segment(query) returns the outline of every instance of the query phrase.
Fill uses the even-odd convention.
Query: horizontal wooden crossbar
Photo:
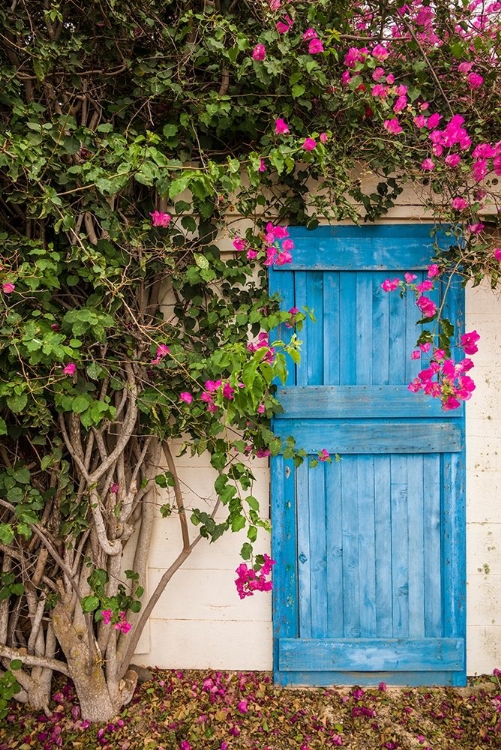
[[[459,638],[389,639],[375,639],[280,639],[278,653],[279,667],[280,671],[358,671],[362,672],[385,671],[460,671],[464,669],[465,656],[463,639]]]
[[[277,396],[284,410],[277,418],[300,418],[306,419],[341,418],[347,419],[356,418],[420,418],[435,417],[447,420],[462,417],[463,412],[462,407],[456,410],[443,411],[440,400],[421,394],[411,393],[406,386],[387,385],[365,386],[297,386],[278,389]]]
[[[462,429],[459,423],[411,420],[403,422],[391,421],[375,421],[357,420],[349,421],[326,419],[318,420],[274,419],[274,432],[284,440],[290,435],[294,436],[296,443],[308,453],[315,453],[325,447],[329,453],[368,454],[447,453],[461,452],[463,445]]]

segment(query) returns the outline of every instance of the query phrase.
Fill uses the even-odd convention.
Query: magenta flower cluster
[[[254,594],[255,591],[270,591],[272,588],[272,582],[268,577],[271,573],[272,568],[275,563],[267,554],[263,554],[264,562],[259,571],[249,568],[245,562],[241,564],[236,568],[237,577],[234,581],[240,598],[243,599]]]
[[[122,611],[118,613],[118,617],[114,623],[115,630],[118,630],[124,634],[126,634],[131,630],[132,626],[126,619],[126,613]],[[101,615],[103,622],[107,625],[115,619],[112,610],[108,609],[101,611]]]
[[[454,362],[442,348],[435,348],[430,359],[429,366],[421,370],[408,386],[409,390],[416,393],[420,391],[434,398],[440,398],[444,411],[459,408],[461,401],[469,400],[476,386],[471,377],[466,374],[474,366],[472,360],[467,357],[458,362]],[[415,285],[416,275],[409,273],[404,274],[404,281],[398,278],[386,279],[381,285],[384,291],[389,292],[399,289],[410,288],[416,294],[416,303],[424,318],[433,319],[438,311],[435,302],[424,294],[434,288],[434,279],[440,275],[440,270],[436,263],[428,266],[428,278]],[[475,354],[478,350],[477,343],[480,337],[476,331],[472,331],[461,336],[460,345],[466,355]],[[411,358],[415,360],[420,359],[423,353],[428,353],[431,349],[431,342],[420,343],[418,348],[412,352]],[[501,258],[501,248],[499,254]]]

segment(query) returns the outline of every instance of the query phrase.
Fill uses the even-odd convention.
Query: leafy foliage
[[[275,455],[282,449],[268,422],[278,408],[273,381],[285,378],[288,361],[298,361],[300,344],[295,334],[308,311],[282,312],[266,290],[266,264],[287,261],[287,248],[274,241],[266,224],[300,223],[314,229],[321,219],[371,221],[384,217],[409,181],[422,193],[424,203],[459,236],[458,223],[470,223],[470,233],[439,262],[478,281],[487,273],[496,284],[500,261],[492,252],[499,220],[495,180],[479,187],[480,172],[497,173],[499,29],[495,10],[483,17],[475,4],[439,2],[402,11],[389,2],[348,5],[340,0],[289,3],[222,0],[138,0],[134,2],[62,0],[16,0],[0,8],[2,42],[0,78],[0,437],[0,540],[4,551],[0,608],[1,655],[7,660],[7,647],[23,654],[25,666],[19,679],[30,700],[40,702],[39,670],[43,656],[46,702],[52,669],[71,672],[83,701],[88,680],[82,663],[106,664],[107,702],[95,687],[90,692],[109,716],[132,695],[122,681],[142,627],[169,577],[141,608],[155,484],[170,491],[161,515],[179,517],[184,543],[170,576],[199,541],[246,529],[242,557],[261,567],[253,551],[261,528],[268,528],[252,492],[253,472],[244,457]],[[212,508],[185,508],[171,447],[181,439],[184,451],[210,455],[218,501]],[[470,143],[486,147],[474,157],[465,146],[461,164],[450,168],[437,143],[431,140],[431,116],[446,118],[461,112]],[[119,561],[138,528],[133,577],[122,581]],[[85,633],[78,669],[71,660],[68,622]],[[100,614],[103,607],[117,618],[129,611],[133,632],[112,630]],[[383,58],[388,66],[384,95],[374,89]],[[279,326],[296,329],[272,345],[266,335]],[[165,474],[158,470],[161,446],[168,464]],[[426,107],[432,113],[426,127],[417,124]],[[288,443],[284,449],[301,461],[303,453]],[[215,514],[221,504],[227,512],[223,520]],[[482,98],[471,93],[482,84]]]

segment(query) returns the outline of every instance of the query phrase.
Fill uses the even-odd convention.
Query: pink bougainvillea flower
[[[330,458],[330,454],[325,448],[318,452],[318,460],[321,462],[325,462]]]
[[[234,391],[235,389],[231,387],[229,383],[225,383],[222,389],[222,394],[225,399],[229,400],[233,400],[234,396]]]
[[[450,395],[449,395],[442,404],[442,409],[445,410],[452,410],[457,408],[460,406],[460,402],[454,396]]]
[[[403,129],[400,124],[398,118],[392,118],[394,119],[384,121],[383,126],[388,132],[395,135],[401,133]]]
[[[242,713],[247,713],[248,711],[248,703],[247,699],[243,698],[237,705],[237,709]]]
[[[306,138],[302,145],[302,148],[307,151],[311,151],[315,149],[316,145],[316,141],[312,138]]]
[[[461,157],[457,154],[449,154],[444,160],[446,165],[453,168],[457,166],[460,162],[461,161]]]
[[[404,110],[407,107],[408,101],[406,96],[399,96],[396,101],[393,107],[393,112],[397,113]]]
[[[258,252],[254,250],[250,249],[249,249],[246,254],[247,261],[248,260],[252,260],[258,257]]]
[[[430,299],[423,295],[422,295],[417,299],[416,304],[421,311],[424,317],[430,318],[434,316],[437,312],[437,308],[434,302]]]
[[[431,264],[428,268],[428,272],[427,274],[430,279],[435,277],[439,275],[440,274],[440,270],[438,265],[436,264]]]
[[[291,239],[285,239],[282,243],[282,249],[285,251],[289,251],[295,248],[294,243]]]
[[[350,74],[347,70],[342,72],[341,81],[343,85],[348,85],[352,79]]]
[[[464,198],[460,197],[456,197],[452,199],[451,204],[452,208],[458,211],[462,211],[468,207],[468,203]]]
[[[76,371],[76,365],[73,363],[69,363],[64,367],[63,372],[63,374],[73,376]]]
[[[426,126],[427,120],[427,118],[423,115],[419,115],[415,117],[414,118],[414,123],[418,128],[422,128]]]
[[[188,404],[191,404],[193,400],[193,397],[191,393],[187,392],[182,392],[179,397],[181,401],[182,401]]]
[[[478,223],[472,224],[467,227],[467,229],[470,233],[475,234],[479,234],[484,230],[485,226],[483,223],[479,222]]]
[[[274,262],[275,262],[276,265],[281,266],[292,262],[292,256],[289,251],[285,251],[278,253]]]
[[[261,158],[260,160],[260,164],[258,168],[258,172],[262,173],[266,171],[267,169],[265,161]]]
[[[116,495],[118,492],[119,488],[119,484],[117,483],[113,483],[110,488],[110,493]]]
[[[222,384],[222,380],[213,381],[209,380],[205,382],[204,386],[207,391],[212,392],[213,392],[219,389]]]
[[[495,250],[494,248],[493,254],[495,259],[501,262],[501,248],[496,248]]]
[[[328,138],[328,134],[324,132],[321,132],[319,136],[319,140],[320,140],[322,144],[325,144],[327,142]]]
[[[386,80],[387,84],[392,85],[393,85],[395,81],[395,77],[394,74],[391,73],[387,75]]]
[[[316,38],[314,39],[313,39],[309,42],[308,51],[310,55],[318,54],[324,52],[324,48],[323,44],[321,40],[317,38]]]
[[[411,354],[411,359],[414,360],[420,359],[421,355],[421,352],[418,350],[414,350]]]
[[[468,74],[473,66],[473,63],[469,62],[463,62],[458,65],[458,71],[464,75]]]
[[[479,74],[473,72],[469,74],[467,79],[469,84],[472,89],[476,89],[482,86],[484,80],[482,76]]]
[[[128,633],[132,629],[132,625],[126,621],[125,612],[119,612],[119,620],[114,626],[116,630],[118,630],[124,634]]]
[[[279,239],[283,239],[289,236],[288,228],[284,226],[274,226],[269,222],[266,227],[266,231],[273,234],[274,238]]]
[[[112,611],[108,609],[101,611],[102,620],[106,625],[110,623],[112,616]]]
[[[431,171],[435,168],[435,164],[430,158],[426,158],[421,164],[421,168],[425,171]]]
[[[426,125],[429,130],[434,129],[439,125],[441,118],[442,120],[442,115],[438,114],[439,113],[435,113],[431,115],[430,115],[427,121]]]
[[[382,289],[387,292],[396,290],[398,287],[400,283],[400,279],[395,277],[392,281],[388,278],[383,282],[381,284]]]
[[[284,21],[279,21],[276,25],[277,30],[280,34],[284,34],[288,32],[292,27],[294,22],[289,15],[284,15]]]
[[[473,164],[472,171],[476,182],[481,182],[485,178],[488,173],[489,169],[488,168],[488,164],[487,160],[483,159],[477,159]]]
[[[258,43],[254,48],[252,54],[253,59],[256,61],[263,61],[266,57],[266,49],[264,45],[260,43]]]
[[[418,277],[414,274],[412,274],[408,272],[404,274],[404,278],[406,283],[410,284]]]
[[[271,451],[268,449],[261,448],[257,450],[256,451],[256,457],[261,458],[269,457],[271,455]]]
[[[15,286],[13,283],[9,282],[4,282],[2,285],[2,290],[4,294],[10,294],[15,290]]]
[[[381,67],[376,67],[372,74],[372,76],[373,80],[377,82],[385,75],[385,70]]]
[[[421,293],[424,292],[429,291],[434,288],[434,284],[432,280],[431,279],[427,279],[416,285],[416,290]]]
[[[233,242],[233,247],[238,251],[242,251],[245,249],[246,243],[244,239],[240,238],[237,237]]]
[[[260,403],[257,409],[257,413],[260,414],[266,413],[265,412],[265,407],[263,403]]]
[[[275,120],[275,133],[278,134],[285,134],[289,133],[289,128],[287,124],[283,118],[279,118]]]
[[[387,87],[382,84],[376,84],[372,87],[371,92],[372,96],[376,98],[378,97],[385,98],[388,94],[389,91]]]
[[[373,48],[372,52],[372,56],[378,60],[383,61],[388,58],[389,54],[390,54],[387,48],[380,44],[378,44]]]
[[[437,361],[443,360],[446,358],[446,354],[444,350],[442,349],[436,349],[433,353],[433,358]]]
[[[172,218],[169,214],[155,210],[154,212],[150,212],[150,216],[152,217],[152,225],[155,227],[162,227],[167,228],[171,222]]]
[[[319,36],[318,35],[314,28],[310,27],[303,34],[303,40],[307,41],[315,39]]]
[[[275,11],[281,8],[281,0],[270,0],[270,3],[269,3],[271,11]]]
[[[419,344],[419,347],[422,352],[429,352],[431,348],[431,344],[428,342],[424,342],[426,343]]]
[[[466,333],[461,336],[461,341],[460,345],[464,350],[466,355],[470,355],[474,354],[479,351],[476,345],[480,338],[480,336],[476,330],[472,331],[473,332]]]

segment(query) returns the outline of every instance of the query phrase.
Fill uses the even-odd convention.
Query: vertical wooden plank
[[[406,358],[409,354],[406,349],[406,330],[407,322],[406,307],[397,292],[389,292],[390,300],[389,306],[390,311],[390,384],[406,384]]]
[[[307,306],[314,311],[315,319],[315,323],[309,321],[304,343],[306,349],[307,369],[308,372],[307,379],[307,385],[319,385],[323,384],[324,361],[324,355],[323,346],[324,342],[323,335],[324,328],[323,317],[323,274],[320,272],[309,272],[307,275]]]
[[[376,633],[376,615],[375,542],[374,491],[374,457],[370,455],[359,455],[358,460],[358,520],[359,532],[358,541],[360,606],[360,637],[374,637]]]
[[[323,299],[323,332],[324,364],[323,383],[326,385],[340,385],[340,352],[341,346],[339,324],[340,326],[340,276],[339,272],[324,272]]]
[[[356,317],[357,321],[356,336],[356,384],[361,385],[372,384],[373,352],[373,332],[372,309],[372,272],[360,272],[356,274]]]
[[[414,361],[411,357],[412,350],[417,349],[416,342],[423,329],[421,325],[416,325],[416,323],[422,316],[416,304],[416,298],[414,293],[410,291],[406,294],[405,302],[406,310],[406,329],[405,364],[406,368],[405,381],[408,383],[417,376],[419,371],[425,366],[421,358]],[[417,277],[414,283],[420,283],[426,276],[424,272],[418,271],[414,272]]]
[[[342,507],[341,462],[335,461],[331,464],[327,464],[325,468],[326,472],[326,533],[327,555],[327,613],[328,627],[327,638],[343,637],[344,633],[343,616],[343,550]]]
[[[409,617],[408,602],[409,582],[408,555],[409,549],[408,526],[408,496],[407,457],[403,455],[391,455],[391,496],[392,514],[391,518],[392,532],[392,583],[393,605],[393,637],[404,637],[408,635]]]
[[[309,505],[309,486],[308,475],[309,469],[306,461],[296,469],[296,493],[297,515],[297,558],[298,580],[299,616],[299,637],[304,638],[311,638],[312,629],[311,624],[311,557],[310,544],[309,521],[310,510]]]
[[[296,367],[296,384],[303,386],[308,384],[308,348],[307,343],[310,337],[315,335],[314,324],[307,318],[304,323],[301,333],[301,339],[303,343],[301,360],[300,364]],[[295,294],[295,304],[300,310],[306,306],[309,306],[307,292],[307,272],[295,272],[294,276]]]
[[[343,603],[344,637],[349,638],[360,638],[360,609],[358,542],[358,473],[357,469],[359,456],[344,456],[341,463],[342,471],[342,517],[343,539]]]
[[[273,573],[273,620],[274,642],[274,666],[275,680],[280,682],[277,653],[279,638],[298,637],[298,608],[296,554],[296,525],[295,472],[293,460],[284,460],[282,456],[277,456],[271,460],[271,489],[273,502],[271,508],[272,530],[272,557],[277,561]]]
[[[284,310],[288,310],[295,306],[294,273],[290,271],[281,273],[273,272],[270,276],[270,293],[277,293],[281,298],[280,309]],[[288,328],[282,323],[278,328],[270,332],[270,342],[279,339],[288,344],[294,332],[293,328]],[[296,366],[290,358],[287,358],[287,377],[285,385],[290,386],[296,384]]]
[[[441,570],[441,481],[440,456],[435,454],[423,455],[424,523],[424,589],[426,593],[425,600],[425,637],[439,637],[443,635],[442,622],[442,596],[441,575],[437,575],[437,571]]]
[[[423,496],[424,492],[423,483],[423,455],[415,455],[407,457],[408,473],[408,524],[409,546],[409,637],[425,637],[424,604],[426,594],[424,587],[424,541]]]
[[[340,339],[341,343],[340,356],[340,383],[343,385],[352,385],[356,384],[356,348],[353,344],[357,328],[356,309],[356,273],[350,272],[344,272],[340,274]]]
[[[376,636],[381,637],[392,637],[393,633],[392,561],[391,497],[391,466],[390,457],[386,455],[374,456],[374,496],[375,518],[375,557],[376,579]]]
[[[373,322],[372,353],[372,384],[377,385],[384,385],[389,383],[390,371],[389,367],[390,357],[390,294],[382,290],[381,284],[387,276],[383,273],[373,273],[373,310],[372,314]]]
[[[444,498],[443,507],[443,534],[442,579],[444,602],[444,608],[443,633],[446,637],[450,636],[466,638],[466,568],[465,517],[464,459],[461,454],[442,454],[442,477]],[[454,675],[453,684],[458,685],[466,684],[466,672]]]
[[[326,638],[328,629],[326,593],[327,589],[327,561],[326,538],[326,509],[325,486],[325,464],[321,464],[309,470],[309,511],[310,577],[311,625],[311,638]]]

